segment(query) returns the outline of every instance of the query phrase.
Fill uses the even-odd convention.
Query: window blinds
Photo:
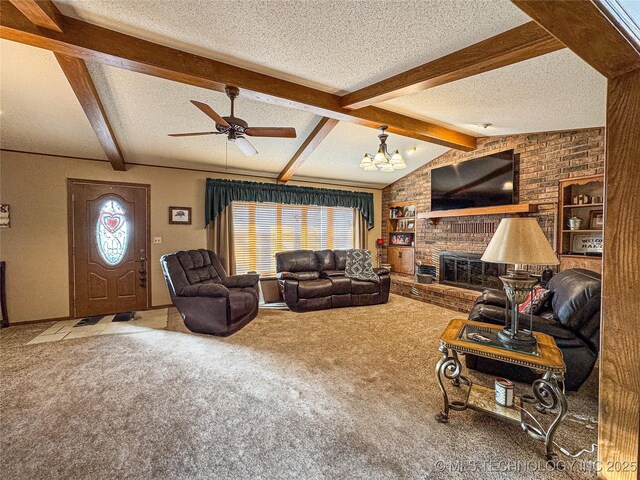
[[[233,207],[234,249],[237,273],[241,274],[251,271],[255,271],[263,275],[275,275],[275,253],[280,251],[304,249],[318,250],[325,249],[345,249],[354,248],[354,210],[350,208],[266,203],[240,202],[234,201]]]

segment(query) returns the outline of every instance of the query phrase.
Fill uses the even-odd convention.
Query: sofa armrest
[[[475,304],[481,304],[492,305],[507,308],[507,299],[506,294],[503,290],[493,289],[485,289],[477,299],[476,298]]]
[[[290,272],[284,271],[282,272],[277,272],[276,277],[280,280],[296,280],[300,281],[311,280],[315,280],[320,277],[320,273],[317,271],[312,271]]]
[[[254,287],[259,281],[259,275],[255,274],[247,274],[243,275],[237,275],[229,276],[223,279],[222,282],[225,287],[232,288],[239,288]]]
[[[379,267],[378,268],[374,268],[373,270],[377,275],[381,275],[390,274],[390,270],[389,268]]]
[[[180,291],[179,296],[186,297],[228,297],[229,291],[224,285],[212,283],[208,283],[206,284],[199,284],[189,285],[185,287]]]

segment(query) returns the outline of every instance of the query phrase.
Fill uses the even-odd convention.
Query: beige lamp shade
[[[556,254],[551,247],[536,219],[531,217],[509,218],[502,219],[495,233],[485,251],[481,259],[486,262],[509,264],[552,265],[558,265],[559,261]]]

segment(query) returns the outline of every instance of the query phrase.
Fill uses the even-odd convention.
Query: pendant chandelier
[[[388,153],[388,147],[386,143],[388,136],[384,131],[388,128],[385,124],[379,127],[381,132],[378,136],[380,143],[378,151],[374,156],[368,153],[365,154],[359,166],[366,171],[379,171],[388,173],[407,168],[407,165],[397,149],[391,154]]]

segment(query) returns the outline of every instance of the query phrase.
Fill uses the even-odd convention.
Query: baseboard
[[[69,316],[64,316],[66,317],[47,318],[35,320],[30,320],[17,322],[13,322],[9,321],[7,325],[2,328],[7,328],[11,326],[27,325],[34,324],[51,322],[69,320],[72,318]],[[174,307],[174,304],[166,304],[162,305],[152,306],[141,311],[145,311],[161,309]]]

